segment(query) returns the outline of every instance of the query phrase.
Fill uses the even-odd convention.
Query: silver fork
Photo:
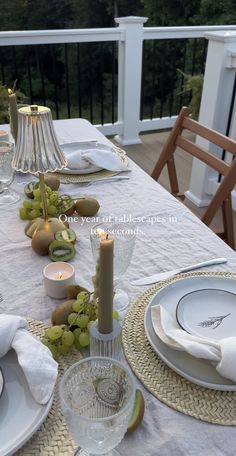
[[[96,184],[101,183],[111,182],[124,180],[128,180],[131,178],[128,176],[117,176],[113,177],[109,177],[96,180],[92,181],[89,181],[89,182],[85,180],[86,181],[76,183],[77,186],[88,187],[88,186],[92,186]],[[63,178],[64,181],[66,181],[66,183],[72,183],[69,179],[67,180]]]

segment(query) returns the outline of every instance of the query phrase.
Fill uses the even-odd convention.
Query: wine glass
[[[14,153],[14,144],[3,140],[0,144],[0,205],[9,204],[17,202],[21,197],[14,191],[7,187],[12,183],[14,176],[14,171],[12,167],[12,161]]]
[[[135,386],[133,378],[129,370],[119,362],[111,358],[101,357],[86,358],[71,366],[65,373],[62,378],[59,388],[59,392],[62,411],[69,429],[74,439],[81,447],[74,453],[79,456],[93,456],[98,455],[115,456],[117,453],[114,449],[122,440],[127,429],[133,412],[135,392]]]
[[[112,224],[106,223],[100,223],[93,227],[90,234],[90,238],[92,250],[95,261],[97,261],[99,256],[100,240],[102,235],[107,234],[114,239],[114,286],[115,290],[114,301],[114,307],[118,312],[123,312],[129,304],[129,296],[125,291],[119,288],[120,277],[125,273],[131,261],[132,256],[135,243],[136,235],[135,225],[133,224],[116,223]]]

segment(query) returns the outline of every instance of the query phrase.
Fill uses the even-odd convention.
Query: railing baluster
[[[143,120],[144,116],[145,95],[145,59],[146,51],[145,53],[146,45],[145,47],[146,43],[147,42],[143,41],[143,51],[142,68],[142,77],[141,90],[141,94],[140,111],[140,120]]]
[[[111,110],[111,122],[114,123],[115,121],[115,77],[116,59],[116,43],[111,42],[112,62],[112,66],[111,85],[111,101],[112,105]]]
[[[164,77],[164,73],[162,72],[160,79],[160,104],[159,117],[162,118],[163,114],[163,110],[164,102],[163,104],[164,90],[164,83],[165,85]],[[167,43],[165,39],[163,46],[163,51],[161,55],[161,68],[164,68],[164,64],[166,60],[166,49]]]
[[[151,94],[150,113],[150,119],[154,118],[153,117],[153,112],[155,101],[155,64],[156,46],[156,42],[157,41],[153,40],[152,47],[152,63],[151,67],[152,71],[151,88]]]
[[[54,88],[54,99],[56,111],[56,119],[59,119],[59,112],[58,97],[57,84],[55,80],[56,70],[55,56],[53,48],[53,45],[49,45],[50,53],[50,59],[52,62],[52,66],[54,81],[53,80]]]
[[[77,43],[77,91],[78,95],[77,96],[78,101],[79,117],[82,117],[82,107],[81,82],[81,71],[80,66],[81,68],[80,50],[80,45],[81,44]]]
[[[47,104],[46,99],[45,87],[44,74],[42,64],[42,59],[41,46],[36,46],[36,57],[38,62],[38,66],[40,75],[42,91],[43,104],[45,105]]]
[[[206,60],[207,49],[208,45],[208,41],[205,39],[203,39],[203,50],[201,56],[201,73],[204,73],[205,66]]]
[[[174,43],[175,45],[173,54],[172,59],[172,67],[173,77],[171,86],[170,90],[169,99],[169,112],[168,114],[170,118],[172,115],[173,106],[174,98],[174,93],[176,86],[176,74],[177,70],[176,67],[177,49],[176,43]]]
[[[93,122],[93,83],[92,79],[93,73],[92,68],[91,66],[91,71],[89,73],[89,97],[90,115],[90,120],[92,124]],[[91,50],[91,46],[89,46],[89,61],[92,62],[93,60],[93,58]]]
[[[69,82],[69,78],[68,61],[68,46],[66,42],[64,46],[65,58],[65,72],[66,90],[66,96],[67,108],[68,118],[72,117],[71,116],[70,103],[70,95]]]
[[[103,99],[104,95],[103,90],[103,82],[104,64],[104,48],[103,43],[100,43],[100,107],[101,121],[101,125],[105,124],[104,123],[104,101]]]
[[[15,46],[13,46],[12,49],[13,60],[14,70],[14,80],[17,80],[17,68],[16,57],[16,53]]]
[[[179,102],[179,106],[178,111],[180,111],[183,105],[183,91],[184,81],[184,77],[181,73],[180,84],[180,91]],[[183,51],[183,58],[182,71],[184,74],[185,70],[186,56],[187,45],[187,41],[185,38],[184,42]]]
[[[30,53],[29,46],[27,46],[27,65],[28,77],[29,89],[29,93],[31,104],[34,104],[33,92],[32,87],[31,70],[30,61]]]
[[[195,72],[196,58],[197,45],[197,41],[196,37],[193,41],[193,48],[192,63],[191,73],[193,76]]]
[[[6,84],[5,77],[4,65],[3,58],[3,54],[1,49],[1,80],[4,86]]]

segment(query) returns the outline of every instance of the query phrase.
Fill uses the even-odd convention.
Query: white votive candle
[[[2,130],[0,130],[0,142],[2,141],[9,142],[9,135],[6,131]]]
[[[75,271],[72,265],[68,263],[64,262],[54,262],[56,263],[51,263],[46,266],[43,271],[43,278],[45,290],[47,295],[53,298],[60,299],[67,297],[66,289],[70,285],[75,284]]]

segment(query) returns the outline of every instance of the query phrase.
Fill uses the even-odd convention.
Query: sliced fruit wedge
[[[142,390],[137,389],[136,391],[135,398],[135,402],[133,412],[127,431],[129,433],[131,433],[135,431],[141,423],[143,419],[145,408],[145,403],[143,395],[141,391]]]
[[[71,243],[64,241],[59,241],[55,240],[50,244],[49,249],[49,256],[52,261],[70,261],[74,256],[76,252],[74,247]]]
[[[66,230],[62,230],[55,233],[55,239],[59,241],[65,241],[71,243],[75,243],[76,239],[76,233],[71,229],[64,229]]]

